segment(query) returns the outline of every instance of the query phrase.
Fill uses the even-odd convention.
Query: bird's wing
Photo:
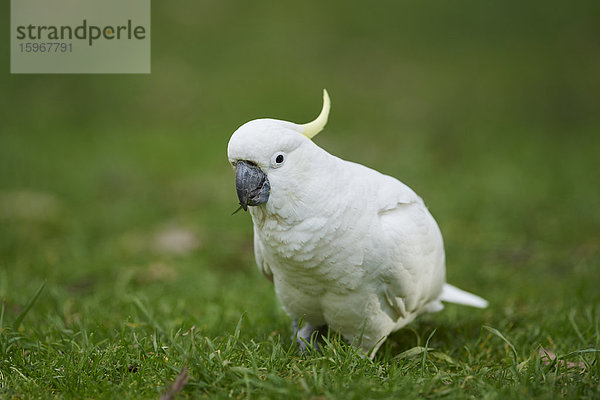
[[[385,212],[394,210],[403,204],[419,203],[423,204],[422,199],[408,186],[394,178],[389,176],[380,174],[377,180],[378,186],[377,197],[378,211],[380,214]]]
[[[394,312],[400,317],[405,317],[409,314],[418,312],[421,307],[438,297],[445,277],[443,241],[437,224],[418,195],[407,186],[393,178],[385,176],[379,184],[378,203],[378,216],[381,229],[382,278],[384,283],[381,288],[382,296]]]
[[[257,265],[259,269],[265,276],[268,279],[272,282],[273,280],[273,274],[265,259],[263,246],[255,226],[254,229],[254,245],[255,257]]]

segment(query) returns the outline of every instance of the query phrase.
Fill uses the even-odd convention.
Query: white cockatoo
[[[420,314],[442,310],[444,301],[484,308],[488,305],[484,299],[445,283],[445,259],[442,235],[436,222],[419,196],[406,185],[395,179],[359,164],[340,159],[317,146],[311,139],[325,127],[330,109],[329,95],[324,89],[322,111],[315,121],[303,125],[272,119],[258,119],[245,123],[233,133],[228,144],[228,159],[235,169],[237,194],[242,208],[250,211],[254,227],[254,251],[258,267],[273,283],[282,307],[292,320],[295,334],[302,349],[315,338],[311,335],[327,326],[341,334],[346,341],[357,343],[371,358],[390,333],[402,328]]]

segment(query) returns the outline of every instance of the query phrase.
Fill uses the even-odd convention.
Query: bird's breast
[[[257,226],[256,233],[263,249],[263,257],[276,278],[296,287],[312,292],[334,291],[340,293],[355,289],[360,283],[366,272],[364,261],[369,245],[368,236],[369,226],[359,217],[351,219],[343,218],[334,211],[330,216],[316,215],[291,223],[280,218],[266,216]],[[340,214],[345,210],[339,210]]]

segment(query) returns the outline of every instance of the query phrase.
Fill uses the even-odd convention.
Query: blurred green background
[[[279,309],[270,284],[254,269],[251,220],[247,214],[230,215],[237,207],[232,171],[226,159],[226,144],[235,129],[248,120],[266,116],[302,123],[314,119],[321,107],[321,88],[327,88],[333,101],[328,128],[314,140],[331,153],[397,177],[421,194],[439,223],[446,241],[449,281],[491,299],[493,316],[545,319],[539,312],[558,313],[565,309],[599,302],[600,208],[600,1],[559,2],[475,1],[448,2],[348,1],[319,2],[154,1],[152,5],[152,73],[148,75],[10,75],[8,27],[0,47],[2,58],[0,80],[0,299],[6,306],[6,318],[13,318],[43,280],[49,284],[31,315],[39,331],[55,322],[72,328],[79,323],[110,330],[130,318],[131,294],[147,299],[162,317],[175,320],[183,315],[211,335],[234,327],[240,314],[247,311],[259,335],[286,328],[287,320]],[[0,5],[6,28],[9,24],[8,1]]]

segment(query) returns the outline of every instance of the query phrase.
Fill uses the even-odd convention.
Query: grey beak
[[[266,203],[270,194],[270,185],[266,174],[256,165],[247,161],[238,161],[236,165],[236,187],[238,198],[243,209],[246,211],[248,206],[254,206]]]

